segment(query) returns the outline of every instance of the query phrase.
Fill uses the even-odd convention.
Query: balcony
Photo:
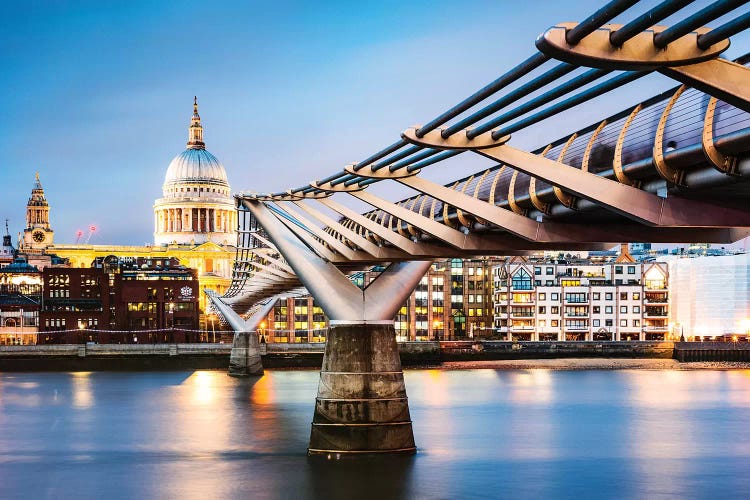
[[[658,333],[669,332],[669,328],[667,324],[662,326],[647,326],[643,328],[643,331],[649,333]]]
[[[525,313],[527,312],[519,313],[511,312],[510,314],[510,318],[512,319],[529,320],[535,318],[534,313]]]
[[[581,306],[588,306],[589,304],[589,299],[582,300],[578,299],[568,300],[570,299],[564,299],[564,304],[566,305]]]
[[[532,298],[533,299],[522,299],[526,301],[517,301],[515,298],[511,300],[511,305],[534,305],[536,301]]]
[[[591,315],[587,312],[582,314],[574,313],[570,314],[568,313],[564,313],[564,318],[569,318],[573,319],[578,318],[587,318]]]
[[[589,330],[589,326],[564,326],[564,331],[569,332],[584,332]]]
[[[667,319],[668,317],[668,312],[666,311],[645,311],[643,315],[644,318],[653,319]]]
[[[514,325],[510,327],[511,332],[533,332],[536,328],[532,325]]]
[[[652,299],[647,298],[644,300],[644,304],[648,306],[666,306],[670,303],[668,303],[668,298],[665,296],[664,298]]]

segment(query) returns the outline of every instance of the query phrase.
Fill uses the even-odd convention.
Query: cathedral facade
[[[221,245],[234,244],[236,240],[236,213],[225,169],[216,157],[207,151],[203,139],[203,132],[196,96],[190,125],[187,149],[175,157],[171,162],[167,170],[163,187],[163,197],[154,202],[154,240],[156,245],[179,244],[201,244],[210,241]]]
[[[52,244],[52,231],[49,225],[49,208],[37,177],[27,211],[27,226],[22,239],[24,252],[28,254],[30,250],[65,259],[70,267],[90,267],[96,259],[114,255],[123,258],[144,258],[152,265],[159,265],[171,258],[179,259],[180,264],[196,270],[200,288],[199,303],[201,310],[205,311],[206,299],[203,288],[211,288],[221,294],[229,287],[235,253],[237,219],[225,168],[205,147],[202,125],[195,98],[189,132],[187,149],[174,158],[167,169],[161,197],[156,200],[154,206],[154,245],[139,246],[75,244]],[[201,314],[201,323],[205,327],[207,318]],[[35,236],[38,232],[44,237]]]

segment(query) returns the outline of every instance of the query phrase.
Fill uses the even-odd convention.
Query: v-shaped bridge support
[[[242,203],[253,215],[298,277],[328,316],[330,322],[311,431],[308,453],[336,458],[348,455],[395,453],[413,454],[416,450],[405,387],[393,322],[395,314],[430,267],[432,261],[417,261],[393,263],[365,288],[361,289],[352,283],[347,276],[317,253],[295,234],[295,222],[273,212],[261,202],[243,199]]]
[[[256,331],[259,324],[270,311],[276,302],[276,298],[269,299],[255,313],[245,320],[228,305],[212,290],[205,290],[206,294],[214,308],[221,314],[234,331],[233,343],[230,358],[229,375],[236,376],[263,375],[263,369],[258,338]]]

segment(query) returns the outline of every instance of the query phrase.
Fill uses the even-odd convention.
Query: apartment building
[[[615,261],[601,263],[583,259],[569,260],[539,259],[514,257],[494,266],[492,273],[493,278],[494,336],[510,340],[663,340],[670,336],[668,304],[668,271],[666,263],[655,262],[637,263],[625,252]]]
[[[498,261],[492,258],[476,259],[452,259],[436,261],[418,284],[413,292],[397,313],[395,319],[395,328],[398,341],[447,340],[489,337],[493,335],[492,284],[492,268]],[[258,328],[266,342],[324,342],[329,322],[321,309],[310,296],[280,300]],[[368,286],[382,271],[382,266],[352,275],[351,280],[360,287]]]

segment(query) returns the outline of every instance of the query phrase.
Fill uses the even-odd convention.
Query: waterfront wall
[[[232,344],[72,344],[64,345],[0,346],[0,371],[47,370],[126,370],[227,369]],[[675,344],[671,342],[564,342],[451,341],[447,342],[405,342],[398,345],[403,366],[434,366],[446,361],[580,357],[676,358],[686,362],[692,360],[689,354],[679,357]],[[324,343],[282,344],[260,344],[264,367],[270,368],[319,368],[322,362]],[[719,344],[717,350],[735,344],[717,343],[684,343],[684,353],[691,346],[695,349],[706,348],[711,344]],[[747,348],[750,354],[750,344],[744,343],[739,346]]]
[[[750,361],[750,343],[746,342],[675,342],[674,358],[681,362],[712,361]]]

